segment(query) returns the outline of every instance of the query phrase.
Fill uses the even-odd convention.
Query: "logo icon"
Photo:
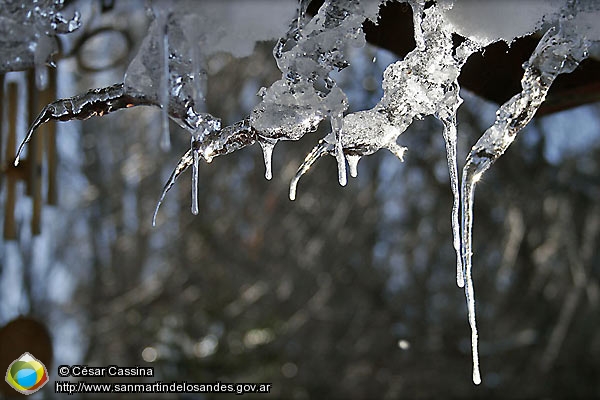
[[[49,380],[47,371],[44,365],[37,359],[27,352],[18,359],[11,363],[7,370],[5,379],[8,384],[17,391],[23,394],[28,395],[34,393],[44,386]]]

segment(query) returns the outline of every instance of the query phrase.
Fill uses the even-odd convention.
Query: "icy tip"
[[[259,142],[263,151],[264,162],[265,166],[265,177],[268,181],[272,179],[272,157],[273,151],[275,144],[274,142],[266,141],[267,140]]]
[[[346,155],[346,158],[349,166],[350,174],[351,178],[356,178],[358,174],[358,163],[361,157],[357,155]]]
[[[464,271],[463,273],[462,265],[457,260],[457,268],[456,279],[456,283],[459,288],[464,288],[465,282]]]
[[[338,181],[341,186],[346,186],[347,182],[346,162],[341,144],[341,143],[337,142],[335,150],[335,157],[337,161],[338,171]]]
[[[290,186],[289,194],[289,198],[292,202],[293,201],[296,199],[296,186],[293,182]]]
[[[481,379],[480,374],[478,370],[475,370],[473,373],[473,383],[476,385],[480,385],[481,383]]]

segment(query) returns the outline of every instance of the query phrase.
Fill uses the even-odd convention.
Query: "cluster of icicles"
[[[262,99],[248,118],[222,129],[220,119],[199,111],[204,99],[206,74],[205,57],[197,43],[204,37],[202,17],[194,1],[171,2],[156,1],[153,7],[155,18],[140,51],[129,67],[124,82],[104,89],[96,89],[77,97],[56,101],[45,108],[31,128],[24,143],[28,141],[36,127],[49,120],[83,119],[136,105],[155,105],[163,110],[163,146],[169,147],[168,117],[191,133],[191,147],[182,157],[165,186],[156,210],[175,181],[186,170],[192,166],[192,213],[198,213],[198,168],[201,158],[209,163],[214,157],[227,154],[257,142],[263,149],[267,180],[271,178],[271,156],[274,147],[279,140],[297,140],[316,129],[321,121],[329,118],[332,131],[321,140],[307,156],[290,185],[289,199],[295,199],[298,181],[321,156],[328,154],[336,158],[340,185],[346,185],[346,161],[352,177],[357,176],[357,164],[360,158],[385,148],[402,160],[405,148],[397,144],[398,137],[416,120],[432,115],[442,122],[448,162],[451,188],[454,198],[451,220],[457,263],[456,283],[465,290],[472,338],[473,382],[480,384],[476,320],[471,257],[472,211],[475,185],[485,171],[506,151],[518,133],[531,119],[544,100],[550,86],[559,74],[571,72],[587,55],[588,41],[576,31],[575,2],[567,2],[557,25],[547,31],[524,67],[521,92],[500,107],[494,123],[475,144],[467,158],[460,186],[456,158],[457,127],[456,114],[462,100],[459,95],[458,77],[467,58],[483,46],[466,37],[458,47],[453,45],[453,29],[444,21],[444,11],[452,7],[452,1],[427,3],[423,0],[408,0],[413,10],[416,48],[402,60],[387,66],[383,79],[384,97],[371,109],[343,115],[348,106],[347,98],[329,74],[335,69],[343,69],[348,65],[345,48],[364,44],[362,25],[365,19],[376,20],[381,0],[327,0],[313,18],[306,14],[307,0],[300,1],[297,15],[286,34],[276,45],[273,53],[283,78],[258,92]]]

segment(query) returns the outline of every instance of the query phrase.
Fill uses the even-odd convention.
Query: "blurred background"
[[[42,208],[40,233],[34,236],[32,202],[23,183],[15,184],[14,238],[0,241],[0,327],[18,318],[40,322],[38,340],[47,334],[51,340],[52,382],[59,364],[154,366],[157,380],[199,382],[271,382],[273,389],[268,397],[298,399],[350,398],[354,399],[449,398],[600,398],[600,201],[600,106],[592,104],[536,118],[479,184],[475,204],[474,243],[474,274],[483,384],[477,387],[471,381],[470,333],[463,291],[456,287],[450,220],[452,203],[441,124],[431,117],[414,123],[398,140],[409,149],[402,164],[386,151],[360,161],[358,177],[343,188],[338,185],[335,159],[324,157],[301,181],[296,202],[288,201],[289,182],[308,151],[326,132],[328,123],[298,142],[280,142],[274,154],[273,181],[265,181],[261,150],[257,145],[200,166],[200,214],[190,214],[190,173],[184,174],[161,208],[155,229],[151,226],[152,214],[164,182],[189,144],[189,134],[171,123],[172,150],[160,151],[160,109],[138,107],[81,122],[57,123],[56,203]],[[58,61],[56,90],[60,99],[119,82],[143,37],[149,20],[142,3],[118,1],[104,9],[94,2],[82,10],[82,35],[89,35],[75,53]],[[211,59],[206,109],[228,125],[246,117],[258,101],[256,91],[282,77],[272,56],[273,43],[260,43],[251,56],[239,60],[224,56]],[[371,108],[380,98],[382,72],[398,56],[369,45],[351,52],[351,65],[335,77],[349,97],[351,111]],[[497,106],[463,90],[464,103],[459,112],[459,168],[478,137],[493,122]],[[18,104],[25,105],[25,72],[5,75],[5,97],[11,82],[17,83]],[[223,394],[154,396],[194,399],[229,398]],[[0,205],[6,211],[8,175],[0,183]],[[42,194],[48,195],[48,170],[42,162]],[[35,398],[56,398],[51,384]],[[19,143],[28,124],[19,118]],[[6,110],[2,133],[5,148],[8,114]],[[2,166],[11,163],[2,151]]]

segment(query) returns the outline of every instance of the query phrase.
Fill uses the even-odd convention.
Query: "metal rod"
[[[3,126],[4,110],[4,74],[0,73],[0,188],[1,190],[4,176],[4,169],[6,165],[2,164],[7,162],[6,160],[2,160],[3,146],[2,148],[3,143],[4,125]]]
[[[3,236],[5,240],[14,240],[17,238],[15,218],[16,192],[16,183],[17,177],[15,173],[10,173],[7,169],[6,180],[6,196],[4,218]],[[10,160],[15,156],[16,142],[16,137],[18,106],[18,86],[14,81],[7,84],[8,100],[8,134],[6,143],[5,160]],[[7,163],[7,168],[14,168],[11,163]]]
[[[33,235],[39,235],[41,231],[42,198],[41,187],[41,162],[44,136],[42,132],[33,136],[29,144],[28,157],[26,165],[28,166],[27,187],[28,195],[32,197],[32,214],[31,227]],[[28,108],[27,113],[28,122],[27,126],[31,126],[36,118],[39,108],[38,102],[43,97],[38,95],[36,84],[35,70],[29,70],[27,73],[27,94],[28,98],[27,103]]]
[[[46,124],[46,152],[48,177],[47,196],[47,203],[50,205],[56,205],[58,200],[57,183],[57,158],[56,135],[56,130],[57,124],[53,122]],[[57,94],[57,72],[56,68],[51,68],[49,71],[49,84],[47,92],[46,90],[47,97],[45,98],[46,104],[56,100]]]

